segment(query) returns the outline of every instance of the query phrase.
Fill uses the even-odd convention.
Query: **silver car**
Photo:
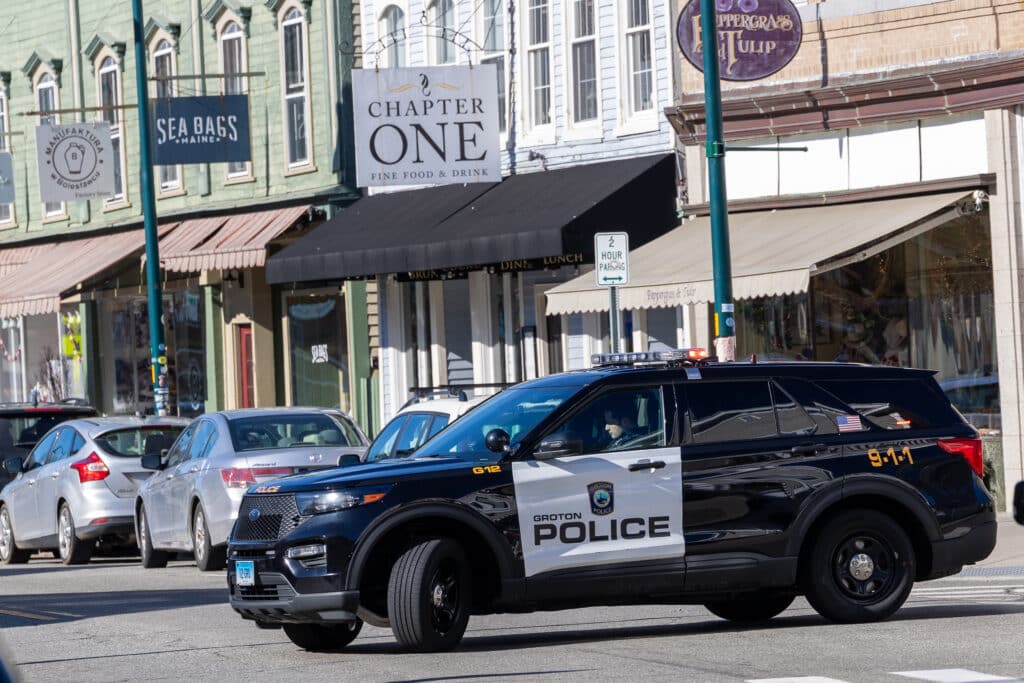
[[[334,467],[345,454],[355,459],[363,456],[368,439],[349,417],[340,411],[314,408],[273,408],[224,411],[197,417],[180,436],[163,458],[151,455],[143,459],[143,466],[157,470],[139,489],[135,504],[136,531],[144,568],[165,567],[170,552],[193,551],[197,567],[203,571],[222,569],[226,561],[226,544],[242,498],[249,487],[284,476],[316,468]]]
[[[153,474],[141,467],[140,457],[147,453],[158,453],[172,443],[189,421],[175,418],[97,417],[65,421],[47,432],[31,451],[23,464],[18,457],[8,459],[3,466],[16,477],[0,491],[0,562],[7,564],[27,562],[34,549],[57,550],[63,564],[88,563],[99,538],[121,544],[131,544],[134,532],[134,500],[140,483]]]

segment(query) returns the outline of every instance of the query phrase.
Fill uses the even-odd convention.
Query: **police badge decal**
[[[613,484],[608,482],[595,482],[588,485],[588,490],[591,509],[592,513],[598,515],[607,515],[612,513],[614,508]]]

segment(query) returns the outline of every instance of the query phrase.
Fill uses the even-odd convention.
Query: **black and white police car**
[[[296,476],[249,489],[230,540],[228,580],[232,608],[265,629],[282,626],[291,641],[308,650],[337,650],[354,640],[364,622],[391,627],[400,645],[411,651],[444,651],[460,643],[470,615],[622,604],[700,603],[722,618],[743,622],[767,620],[782,612],[801,593],[821,615],[836,622],[864,622],[888,618],[904,603],[914,582],[946,576],[989,555],[997,538],[993,500],[982,483],[982,442],[945,398],[930,371],[833,363],[714,363],[691,351],[595,356],[595,369],[548,376],[512,387],[467,414],[407,457]]]

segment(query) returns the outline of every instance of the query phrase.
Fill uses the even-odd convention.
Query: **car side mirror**
[[[22,471],[24,464],[21,458],[22,457],[14,456],[3,461],[3,467],[5,472],[13,477]]]
[[[360,464],[362,461],[360,455],[353,453],[345,453],[338,457],[338,467],[348,467]]]
[[[1024,481],[1016,483],[1013,504],[1014,518],[1018,524],[1024,525]]]
[[[565,434],[553,434],[544,438],[535,449],[533,454],[534,460],[545,460],[567,456],[578,455],[583,452],[582,440],[577,438],[573,438]]]
[[[504,429],[496,428],[489,431],[485,436],[485,445],[491,452],[498,453],[504,453],[508,451],[510,447],[511,436]]]
[[[153,470],[160,470],[164,469],[163,455],[159,454],[144,454],[141,459],[141,466],[146,469]],[[166,454],[166,450],[162,452]]]

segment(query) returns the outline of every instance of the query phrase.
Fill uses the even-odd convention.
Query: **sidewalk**
[[[998,514],[998,526],[996,547],[989,557],[974,566],[979,567],[1017,567],[1021,569],[1021,573],[1024,574],[1024,526],[1018,524],[1014,521],[1011,513],[1006,512]]]

